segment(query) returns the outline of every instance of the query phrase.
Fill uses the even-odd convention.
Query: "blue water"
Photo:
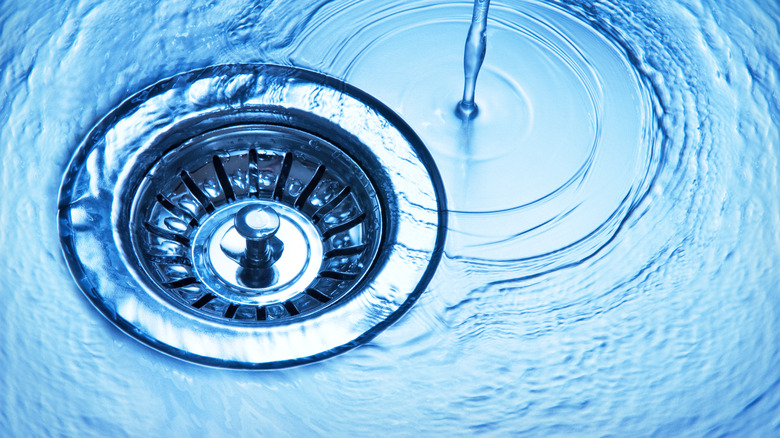
[[[780,434],[780,208],[778,193],[780,9],[773,0],[724,3],[715,1],[491,2],[487,52],[477,86],[478,117],[465,130],[453,110],[463,90],[463,42],[471,20],[471,2],[400,1],[230,2],[5,1],[0,4],[0,249],[0,436],[222,436],[230,434],[274,436],[454,435],[601,436],[774,436]],[[445,181],[451,226],[445,256],[430,286],[407,315],[369,344],[321,363],[274,372],[237,372],[202,367],[164,356],[121,333],[92,308],[73,282],[61,255],[56,220],[58,188],[71,154],[92,126],[127,96],[164,77],[207,65],[236,62],[268,62],[312,69],[341,78],[376,96],[400,114],[429,146]]]
[[[464,51],[464,87],[463,96],[456,106],[456,114],[465,122],[475,118],[478,113],[478,109],[475,103],[475,90],[479,72],[485,57],[487,46],[486,36],[487,30],[487,24],[490,0],[475,0],[471,24],[468,31]]]

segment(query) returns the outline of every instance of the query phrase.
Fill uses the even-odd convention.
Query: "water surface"
[[[452,110],[462,95],[463,42],[471,20],[471,2],[398,1],[122,2],[107,1],[3,2],[0,8],[0,188],[0,289],[4,293],[0,314],[0,431],[9,436],[139,436],[173,431],[180,435],[222,436],[228,433],[275,436],[465,434],[683,436],[720,435],[772,436],[780,433],[780,206],[778,195],[778,95],[780,10],[774,2],[746,0],[727,5],[715,1],[491,2],[487,52],[477,87],[478,118],[465,131]],[[110,325],[81,295],[61,258],[56,224],[57,192],[70,156],[92,126],[127,96],[164,77],[207,65],[236,62],[267,62],[313,69],[350,82],[390,105],[418,132],[435,157],[447,187],[451,226],[444,259],[428,290],[405,317],[369,344],[328,361],[288,370],[256,373],[210,369],[171,359],[143,346]]]

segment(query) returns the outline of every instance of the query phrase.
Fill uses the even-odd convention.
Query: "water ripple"
[[[745,0],[727,4],[713,0],[645,1],[492,1],[485,66],[476,90],[482,116],[466,131],[452,113],[462,87],[462,51],[471,11],[469,1],[269,1],[220,0],[189,5],[171,1],[124,3],[111,1],[5,2],[0,10],[0,185],[0,221],[0,290],[8,292],[0,311],[1,429],[12,435],[148,435],[150,431],[177,430],[190,435],[258,434],[287,435],[455,435],[475,432],[489,435],[772,436],[780,434],[780,270],[779,130],[780,8],[773,0]],[[446,184],[452,225],[446,256],[430,286],[407,315],[367,346],[325,362],[280,372],[254,374],[205,369],[176,361],[134,344],[107,325],[78,293],[60,259],[55,220],[57,189],[68,158],[92,125],[127,96],[160,79],[205,65],[232,62],[267,62],[306,67],[344,79],[378,97],[412,125],[432,151]]]

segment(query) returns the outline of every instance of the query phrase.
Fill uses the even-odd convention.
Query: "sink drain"
[[[145,273],[167,297],[203,315],[224,322],[256,322],[305,317],[343,296],[358,285],[374,261],[382,241],[383,219],[378,195],[365,172],[346,154],[325,140],[299,130],[279,126],[255,124],[219,129],[196,137],[173,149],[152,167],[137,190],[130,212],[133,251]]]
[[[249,368],[277,368],[325,358],[369,340],[406,310],[424,289],[440,258],[445,231],[444,200],[438,173],[419,139],[397,116],[373,98],[340,81],[308,71],[271,65],[224,65],[184,73],[158,83],[134,95],[105,117],[90,133],[73,157],[61,187],[59,213],[62,248],[75,280],[94,305],[118,327],[156,349],[190,361],[217,366]]]

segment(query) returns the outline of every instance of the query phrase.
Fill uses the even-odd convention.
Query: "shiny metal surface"
[[[99,310],[126,332],[159,350],[184,359],[208,365],[244,368],[276,368],[322,359],[365,342],[398,317],[424,289],[439,259],[445,230],[444,202],[437,171],[419,140],[397,116],[369,96],[334,79],[304,70],[264,65],[224,65],[189,72],[161,82],[128,99],[97,125],[75,154],[61,190],[60,226],[63,248],[74,278]],[[86,215],[94,219],[85,228],[80,221]]]
[[[323,247],[320,234],[307,218],[297,211],[284,205],[249,201],[245,203],[232,205],[220,211],[203,224],[195,236],[191,251],[195,276],[213,294],[231,303],[258,306],[282,304],[304,293],[317,277],[323,264]],[[257,276],[262,276],[264,272],[273,273],[266,283],[259,278],[253,283],[241,277],[252,266],[241,266],[247,243],[233,224],[233,219],[239,215],[235,212],[255,205],[259,205],[279,211],[279,230],[275,236],[283,248],[273,264],[257,267]]]

